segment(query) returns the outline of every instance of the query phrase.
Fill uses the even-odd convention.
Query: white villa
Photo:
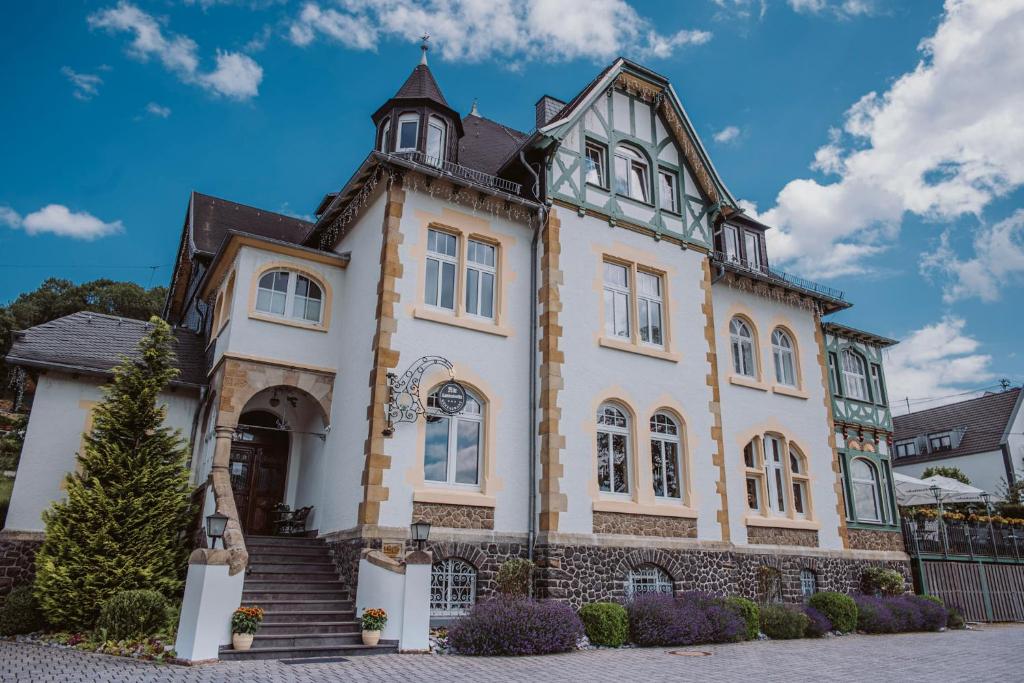
[[[188,659],[212,659],[229,639],[228,616],[240,603],[266,605],[269,617],[248,657],[354,652],[357,635],[344,627],[363,606],[385,606],[392,615],[381,649],[423,650],[428,623],[456,617],[491,592],[497,567],[509,557],[530,557],[537,563],[536,594],[573,603],[625,599],[635,592],[705,590],[792,602],[815,590],[853,591],[864,565],[884,563],[909,575],[890,487],[891,422],[886,404],[868,385],[882,386],[881,339],[846,328],[826,330],[822,317],[851,306],[839,293],[772,268],[763,224],[745,215],[717,172],[668,79],[638,64],[618,58],[566,103],[546,95],[536,103],[536,128],[528,134],[449,106],[425,61],[425,56],[396,94],[373,113],[367,156],[344,187],[323,197],[312,223],[193,192],[188,204],[164,316],[176,329],[181,377],[166,392],[170,420],[193,443],[192,474],[204,516],[216,510],[230,517],[223,548],[211,549],[201,533],[191,559],[177,650]],[[38,389],[0,551],[25,579],[43,530],[41,512],[58,497],[108,370],[141,336],[146,324],[78,313],[19,334],[8,360],[38,375]],[[303,537],[274,536],[280,504],[309,509]],[[409,524],[423,520],[433,524],[423,552],[413,552]],[[839,407],[871,414],[868,420],[832,414]],[[829,381],[848,387],[838,401]]]

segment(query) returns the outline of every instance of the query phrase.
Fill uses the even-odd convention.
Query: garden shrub
[[[33,594],[31,585],[24,585],[15,588],[9,593],[3,605],[0,609],[0,636],[9,636],[34,632],[43,629],[45,625],[45,621],[37,601]]]
[[[895,620],[884,599],[880,596],[868,595],[859,595],[854,598],[858,609],[858,629],[867,633],[895,633],[897,629]]]
[[[617,603],[603,602],[584,605],[579,612],[580,619],[583,623],[587,637],[592,644],[611,647],[619,647],[625,643],[628,637],[629,623],[625,608]]]
[[[960,630],[966,628],[966,622],[960,611],[955,607],[947,607],[947,627],[950,629]]]
[[[805,604],[803,611],[808,619],[808,623],[804,632],[804,637],[813,638],[818,638],[822,637],[833,630],[833,626],[831,622],[822,612],[815,608]]]
[[[732,596],[725,598],[724,604],[731,609],[744,620],[745,626],[745,631],[744,635],[746,640],[753,640],[757,638],[760,632],[760,610],[756,603],[749,599],[737,596]]]
[[[500,567],[496,576],[496,590],[505,595],[526,597],[531,595],[531,587],[532,573],[535,565],[531,560],[523,558],[516,558],[505,561]]]
[[[937,631],[947,626],[949,618],[949,613],[942,601],[934,596],[909,596],[911,600],[915,602],[920,615],[919,625],[922,630],[931,631]]]
[[[150,590],[129,590],[116,593],[103,604],[96,626],[99,631],[106,633],[107,639],[116,641],[143,638],[157,634],[167,628],[171,611],[167,601],[160,593]]]
[[[642,646],[686,645],[731,642],[741,640],[746,631],[746,625],[741,616],[726,605],[723,599],[703,593],[686,593],[677,598],[663,593],[637,595],[627,607],[632,642]]]
[[[808,626],[809,618],[800,608],[792,606],[774,604],[761,607],[761,630],[769,637],[775,639],[793,639],[802,638]]]
[[[868,633],[892,633],[916,631],[935,631],[947,626],[948,612],[939,602],[924,596],[905,595],[888,597],[880,596],[856,596],[859,613],[858,628]]]
[[[903,575],[896,570],[875,566],[865,568],[861,576],[861,585],[863,593],[867,595],[899,595],[903,593],[905,584]]]
[[[461,655],[482,656],[535,655],[571,651],[584,634],[583,624],[573,608],[566,603],[500,595],[492,599],[478,603],[469,614],[458,619],[448,630],[449,643],[453,650]]]
[[[819,592],[810,597],[808,604],[822,613],[831,623],[835,630],[845,633],[853,632],[857,627],[858,619],[858,609],[855,600],[847,595],[835,592]]]

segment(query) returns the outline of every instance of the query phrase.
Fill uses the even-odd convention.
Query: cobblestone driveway
[[[841,681],[876,680],[901,682],[1014,681],[1024,680],[1024,626],[994,626],[975,631],[889,636],[850,636],[819,641],[758,642],[687,649],[713,652],[711,656],[695,657],[673,656],[661,649],[605,650],[535,658],[476,658],[398,655],[356,657],[345,663],[286,665],[279,662],[223,663],[188,668],[157,665],[28,644],[0,641],[0,682],[152,682],[215,683],[233,681],[315,683],[330,681],[486,681],[490,683],[509,681],[576,681],[622,683],[626,681]]]

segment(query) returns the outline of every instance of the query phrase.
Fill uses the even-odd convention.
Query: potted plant
[[[233,614],[231,623],[232,627],[232,649],[242,651],[249,650],[252,644],[254,636],[263,621],[264,615],[264,609],[257,607],[239,607]]]
[[[381,608],[368,608],[363,611],[361,618],[362,640],[363,644],[373,646],[378,644],[382,630],[386,624],[388,619],[387,612]]]

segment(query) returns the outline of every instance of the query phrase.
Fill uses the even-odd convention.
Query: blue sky
[[[419,58],[416,35],[432,33],[431,66],[451,106],[465,113],[477,97],[481,114],[525,131],[532,127],[534,101],[544,93],[568,100],[617,54],[628,55],[670,78],[728,187],[775,229],[769,246],[775,265],[843,289],[856,306],[835,319],[905,341],[890,352],[888,372],[893,398],[929,399],[994,384],[1001,377],[1024,382],[1024,357],[1018,350],[1024,330],[1024,116],[1023,1],[763,0],[700,0],[672,3],[631,0],[488,0],[381,0],[185,0],[14,3],[6,9],[0,33],[4,103],[0,116],[0,301],[6,301],[53,275],[82,280],[105,276],[153,284],[167,283],[190,189],[277,211],[308,216],[324,193],[339,189],[372,146],[371,113],[397,89]]]

